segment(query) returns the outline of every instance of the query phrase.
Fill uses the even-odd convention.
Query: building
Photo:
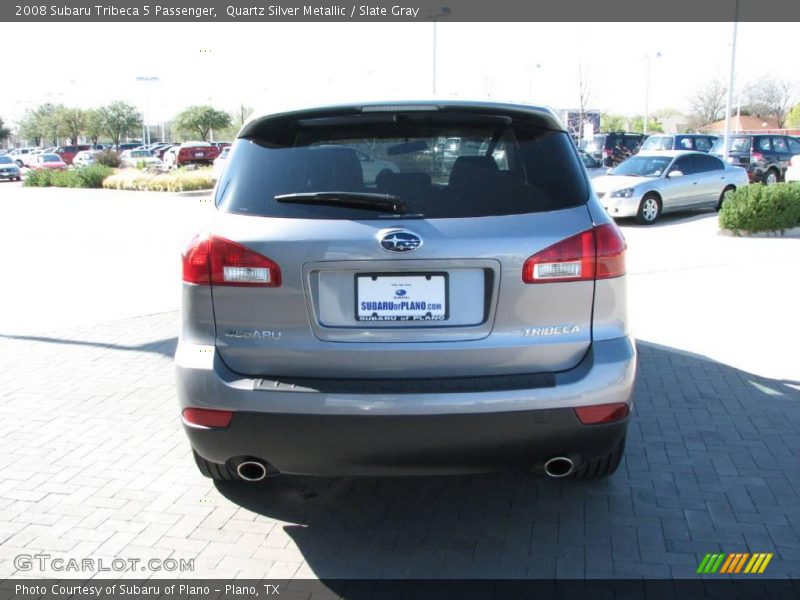
[[[779,134],[796,135],[800,134],[800,130],[796,129],[792,129],[780,128],[776,119],[769,117],[761,117],[746,115],[732,116],[730,122],[730,129],[731,133],[772,133]],[[725,119],[701,127],[698,131],[723,135],[725,130]]]

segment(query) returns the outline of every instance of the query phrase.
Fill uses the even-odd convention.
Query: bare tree
[[[773,79],[765,77],[751,84],[744,90],[745,104],[742,108],[742,112],[760,117],[774,117],[778,123],[779,128],[785,127],[787,117],[797,98],[797,88],[795,82],[784,79]]]
[[[586,118],[586,112],[591,99],[591,91],[589,83],[588,72],[581,63],[578,67],[579,85],[579,121],[577,131],[578,139],[583,139],[584,125]]]
[[[724,115],[726,91],[726,85],[719,79],[711,79],[702,88],[698,89],[690,99],[690,104],[694,118],[692,121],[699,124],[707,124],[720,120]]]

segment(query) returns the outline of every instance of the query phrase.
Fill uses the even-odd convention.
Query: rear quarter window
[[[228,165],[217,188],[216,203],[221,210],[240,214],[303,219],[372,219],[394,217],[367,207],[333,206],[311,200],[300,202],[286,200],[287,195],[339,194],[397,198],[405,205],[399,213],[432,218],[466,218],[530,213],[561,209],[586,203],[590,194],[581,163],[567,134],[534,125],[490,118],[474,121],[445,113],[419,114],[393,119],[391,114],[357,123],[307,119],[282,124],[253,137],[236,141],[228,157]]]

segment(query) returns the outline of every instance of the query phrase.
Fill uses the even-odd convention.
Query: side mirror
[[[670,171],[667,176],[669,178],[681,177],[685,175],[684,174],[683,172],[677,169]]]

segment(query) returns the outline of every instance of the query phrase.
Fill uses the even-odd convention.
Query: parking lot
[[[194,570],[133,572],[129,576],[312,578],[539,577],[694,577],[697,565],[708,552],[774,552],[769,574],[800,577],[800,366],[797,358],[800,239],[735,238],[718,235],[713,211],[668,215],[650,228],[621,222],[628,244],[630,311],[641,357],[625,462],[610,480],[595,482],[556,481],[515,473],[447,477],[378,479],[279,477],[262,484],[214,483],[198,474],[179,421],[171,361],[176,343],[180,244],[187,233],[209,215],[208,198],[167,194],[64,189],[30,189],[0,183],[0,251],[4,280],[0,311],[0,576],[64,576],[51,570],[20,571],[15,556],[43,552],[59,557],[195,559]]]

